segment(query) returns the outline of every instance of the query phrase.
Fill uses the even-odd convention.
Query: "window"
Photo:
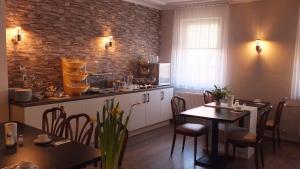
[[[219,85],[223,85],[225,75],[226,47],[224,43],[226,32],[224,15],[221,15],[223,10],[221,12],[217,12],[217,16],[215,10],[208,10],[200,7],[204,14],[197,12],[201,9],[182,9],[176,12],[174,28],[174,43],[172,55],[173,79],[173,83],[177,88],[203,90],[213,87],[214,84]],[[208,7],[212,9],[216,7]],[[194,13],[193,10],[197,10]]]
[[[294,63],[293,74],[291,90],[291,98],[297,100],[299,100],[300,98],[300,14],[299,12],[298,21],[297,36],[295,50]]]

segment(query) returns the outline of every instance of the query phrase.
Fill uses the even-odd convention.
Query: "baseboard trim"
[[[149,126],[139,129],[132,131],[129,132],[129,137],[130,137],[144,133],[152,130],[166,126],[170,124],[170,121],[169,120],[167,121],[162,122]]]

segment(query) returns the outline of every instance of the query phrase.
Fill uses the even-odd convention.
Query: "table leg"
[[[219,128],[219,124],[218,120],[212,120],[212,137],[211,154],[210,156],[206,155],[204,155],[196,161],[196,165],[207,167],[211,167],[218,168],[219,163],[218,148],[218,140]]]
[[[245,120],[244,117],[240,119],[239,122],[239,127],[244,127]]]
[[[218,165],[218,140],[219,130],[218,125],[219,127],[218,123],[219,124],[217,120],[213,120],[212,123],[212,153],[211,151],[212,155],[211,153],[212,163],[214,167],[217,163]]]

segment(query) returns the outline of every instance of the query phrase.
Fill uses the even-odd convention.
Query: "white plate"
[[[38,169],[38,167],[34,165],[34,166],[25,167],[17,166],[16,169]]]
[[[49,138],[45,140],[41,140],[37,138],[34,140],[34,143],[39,144],[47,144],[51,142],[53,141],[51,140],[53,139]]]
[[[22,162],[18,164],[16,168],[17,169],[38,169],[38,166],[33,164],[34,163],[28,162]]]
[[[254,99],[253,102],[256,103],[260,103],[261,101],[261,99]]]

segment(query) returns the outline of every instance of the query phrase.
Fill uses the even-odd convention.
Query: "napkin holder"
[[[17,142],[17,123],[11,122],[7,123],[4,124],[5,142],[5,145],[8,146],[14,146]]]
[[[233,107],[234,97],[234,95],[228,95],[227,98],[227,103],[228,107]]]

